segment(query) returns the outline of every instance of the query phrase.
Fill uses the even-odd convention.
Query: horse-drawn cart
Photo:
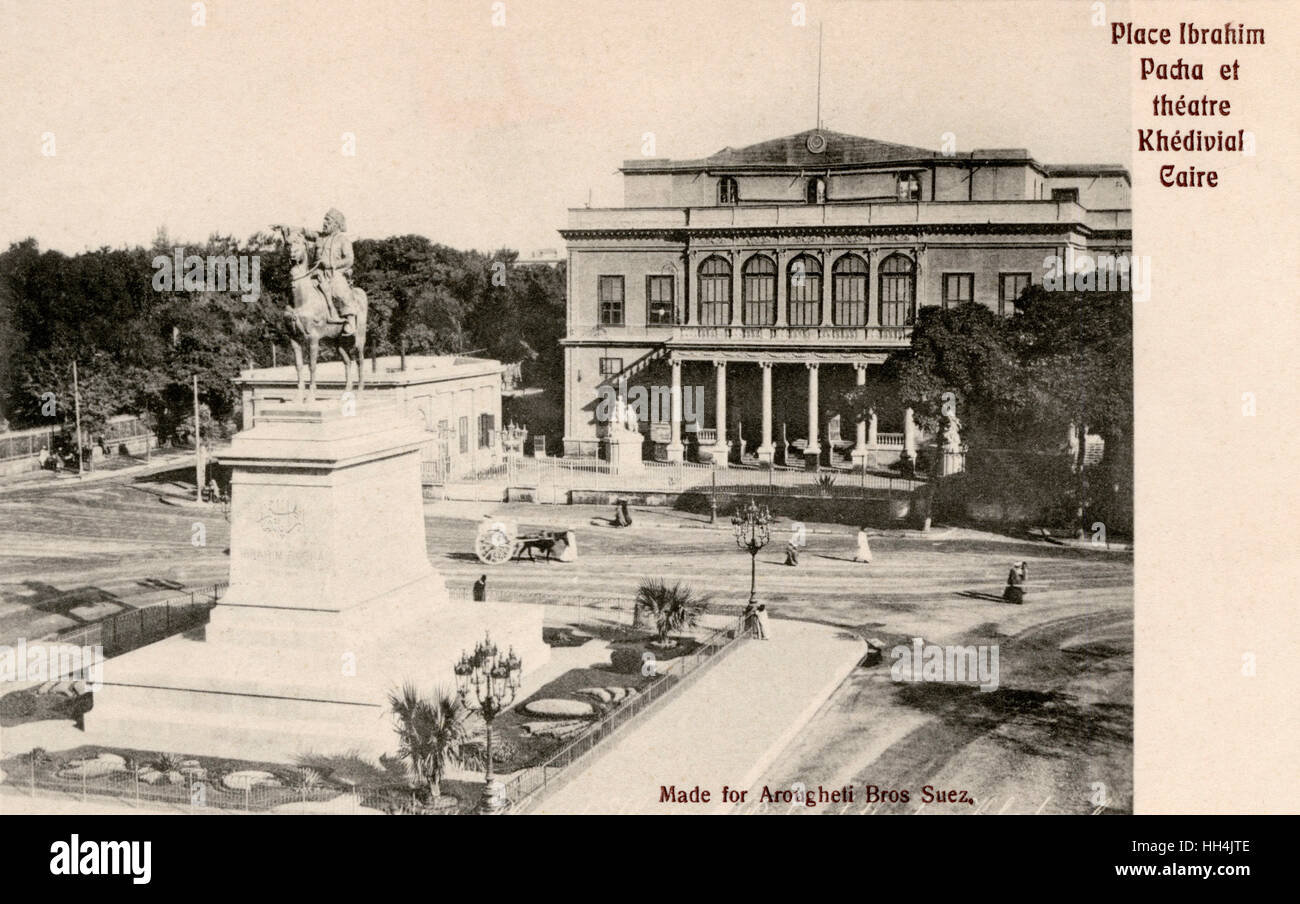
[[[520,534],[519,523],[509,520],[485,520],[478,528],[478,534],[474,539],[474,553],[484,565],[498,565],[528,555],[529,561],[537,562],[532,553],[544,553],[548,562],[557,553],[561,562],[571,562],[573,557],[572,549],[573,543],[571,531],[539,531]]]
[[[475,543],[475,553],[484,564],[501,564],[527,555],[530,560],[534,560],[534,552],[542,552],[549,561],[557,544],[564,542],[564,534],[543,530],[527,534],[520,534],[517,522],[507,520],[483,521],[479,527]]]

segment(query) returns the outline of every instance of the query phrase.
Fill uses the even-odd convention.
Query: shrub
[[[465,710],[456,697],[438,691],[432,698],[423,695],[409,682],[400,689],[390,692],[389,703],[399,741],[398,757],[407,763],[411,777],[422,792],[434,800],[440,795],[440,784],[448,764],[459,761],[466,734],[464,726]]]
[[[624,674],[633,674],[641,672],[643,651],[638,647],[615,647],[611,653],[611,665],[614,671]]]
[[[494,734],[492,749],[494,767],[502,771],[511,771],[501,767],[512,766],[520,756],[521,751],[518,745],[509,739]],[[461,765],[472,771],[480,771],[486,767],[486,749],[484,740],[475,740],[466,743],[462,750]]]
[[[670,586],[658,579],[642,581],[637,591],[635,605],[637,610],[645,613],[653,619],[658,639],[666,642],[670,633],[694,627],[710,602],[710,597],[697,595],[689,587],[678,582]]]

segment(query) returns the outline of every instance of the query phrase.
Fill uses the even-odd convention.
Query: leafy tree
[[[1131,294],[1127,293],[1052,292],[1034,286],[1018,299],[1013,317],[1003,318],[982,305],[969,303],[949,309],[922,308],[908,349],[891,355],[877,379],[847,393],[834,403],[846,421],[865,419],[869,408],[912,407],[919,427],[932,432],[940,428],[945,398],[950,398],[963,425],[962,435],[979,455],[998,448],[1055,453],[1063,449],[1069,425],[1075,426],[1082,454],[1085,430],[1102,435],[1107,447],[1102,469],[1090,469],[1098,481],[1076,463],[1077,486],[1068,490],[1082,525],[1088,512],[1122,507],[1131,499],[1133,387]],[[1056,474],[1055,464],[1043,462],[1043,468]]]
[[[947,309],[923,307],[913,329],[910,349],[890,356],[874,381],[846,393],[835,405],[846,421],[866,420],[868,408],[875,407],[878,412],[911,406],[918,426],[932,432],[939,429],[945,399],[951,399],[963,424],[963,434],[986,444],[1007,442],[1019,425],[1023,425],[1031,396],[1025,389],[1007,321],[980,304],[970,303]]]
[[[1133,417],[1132,304],[1131,293],[1071,292],[1049,292],[1035,285],[1017,303],[1017,316],[1011,321],[1016,349],[1022,363],[1024,376],[1039,408],[1047,411],[1054,427],[1062,429],[1071,422],[1079,429],[1086,427],[1106,438],[1129,438]]]
[[[287,323],[283,314],[292,299],[287,252],[268,229],[241,241],[215,232],[202,244],[177,243],[161,228],[148,249],[99,249],[70,256],[40,249],[34,238],[14,244],[0,256],[0,417],[12,418],[15,426],[49,423],[40,408],[45,392],[56,393],[60,419],[72,417],[71,363],[78,361],[84,422],[92,428],[117,413],[148,414],[166,439],[193,413],[192,380],[197,374],[201,399],[218,425],[233,425],[240,401],[231,382],[241,368],[287,361]],[[524,361],[525,379],[559,397],[563,387],[564,275],[548,268],[514,267],[515,251],[501,250],[493,256],[441,246],[417,235],[356,241],[355,282],[367,292],[369,304],[368,347],[372,353],[488,354],[509,363]],[[253,302],[242,300],[243,290],[185,292],[180,284],[165,292],[154,288],[155,257],[172,258],[177,248],[182,255],[255,255],[259,262],[260,296]],[[505,284],[493,284],[494,263],[504,266]]]
[[[1080,533],[1090,530],[1091,512],[1127,522],[1132,493],[1133,372],[1132,299],[1129,292],[1049,292],[1034,286],[1017,301],[1017,316],[1011,321],[1027,384],[1036,399],[1043,422],[1061,438],[1070,424],[1077,432],[1080,458],[1076,472],[1080,481],[1074,497]],[[1105,457],[1096,482],[1081,464],[1087,431],[1100,435],[1105,443]]]

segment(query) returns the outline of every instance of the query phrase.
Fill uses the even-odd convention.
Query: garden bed
[[[645,632],[626,628],[607,628],[596,631],[584,626],[583,632],[596,635],[603,634],[609,650],[605,663],[569,670],[521,700],[495,720],[493,728],[493,769],[505,775],[540,763],[600,719],[656,681],[677,681],[676,677],[661,674],[675,659],[693,653],[700,645],[700,640],[688,635],[676,636],[677,644],[669,649],[656,646],[654,637]],[[539,715],[528,712],[529,705],[544,700],[589,704],[589,713],[584,717]],[[559,736],[538,733],[534,730],[544,723],[553,723],[561,729],[572,723],[573,734]],[[656,666],[652,674],[643,674],[643,654],[653,652]],[[608,701],[587,691],[594,688],[615,690]],[[609,662],[626,660],[628,666],[621,670]],[[630,689],[628,694],[619,694],[617,689]]]
[[[0,761],[7,784],[19,790],[35,789],[78,794],[114,796],[121,799],[169,803],[179,806],[197,805],[222,809],[264,811],[282,805],[330,801],[348,793],[358,795],[358,806],[388,812],[401,812],[410,807],[412,794],[402,765],[385,758],[378,767],[356,757],[304,757],[300,766],[202,755],[168,754],[125,748],[87,745],[51,753],[42,750],[10,756]],[[474,807],[479,788],[478,783],[443,781],[441,810],[465,812]],[[126,768],[99,773],[98,769],[86,767],[84,780],[73,762],[106,759],[105,754],[145,766],[141,779]],[[222,779],[234,775],[249,776],[262,772],[274,780],[270,783],[257,782],[245,791],[237,779],[230,788]],[[303,779],[308,769],[314,778]],[[195,783],[201,783],[201,796]]]

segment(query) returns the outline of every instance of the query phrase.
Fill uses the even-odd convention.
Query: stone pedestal
[[[362,402],[352,416],[341,411],[337,401],[262,408],[253,427],[237,435],[222,460],[233,467],[229,591],[213,612],[203,640],[174,637],[109,661],[86,723],[88,741],[136,748],[292,762],[304,753],[357,753],[373,758],[396,749],[386,695],[408,680],[427,693],[439,687],[454,692],[453,662],[488,632],[502,649],[513,645],[528,672],[546,662],[550,651],[542,639],[540,606],[450,602],[444,581],[427,558],[420,488],[420,447],[425,431],[387,407]]]
[[[945,477],[965,471],[965,451],[964,446],[953,447],[949,446],[943,446],[938,453],[939,461],[939,476]]]
[[[640,432],[626,429],[621,429],[616,425],[611,425],[605,441],[612,473],[617,474],[631,474],[644,471],[643,450],[644,437]]]

